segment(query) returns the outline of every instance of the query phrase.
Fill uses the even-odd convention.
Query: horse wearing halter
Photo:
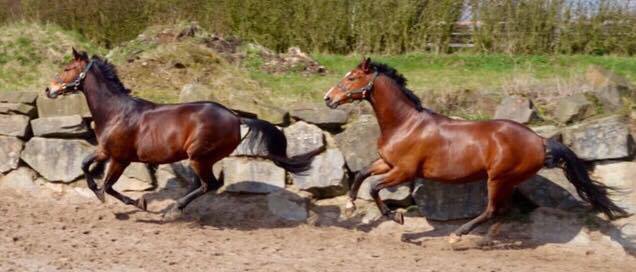
[[[65,83],[58,77],[57,76],[57,81],[62,84],[61,92],[62,90],[64,95],[69,89],[75,91],[79,90],[83,80],[85,79],[86,75],[92,66],[94,62],[95,61],[91,60],[82,71],[75,80],[70,83]]]
[[[372,89],[373,89],[374,83],[379,74],[376,70],[373,75],[372,79],[366,85],[362,87],[357,89],[349,90],[341,83],[338,83],[337,86],[340,89],[344,92],[345,92],[348,99],[353,100],[353,95],[361,94],[362,95],[360,100],[368,98]]]

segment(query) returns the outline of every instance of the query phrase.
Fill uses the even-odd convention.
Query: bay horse
[[[513,121],[504,120],[470,121],[452,119],[423,107],[418,97],[406,87],[406,79],[394,69],[385,64],[373,62],[366,57],[335,86],[329,89],[324,98],[326,105],[331,108],[354,101],[365,100],[372,104],[381,132],[377,143],[379,158],[357,174],[351,186],[346,212],[351,213],[355,208],[355,202],[361,183],[370,175],[380,175],[378,183],[370,189],[370,194],[383,215],[403,225],[403,215],[388,208],[379,197],[379,190],[410,181],[417,177],[448,183],[459,183],[487,179],[488,200],[485,212],[456,229],[448,239],[453,243],[482,223],[494,217],[512,194],[515,186],[533,176],[543,167],[563,169],[569,181],[576,187],[577,193],[595,209],[604,213],[610,218],[627,215],[626,211],[611,201],[607,194],[612,188],[591,179],[583,163],[571,149],[555,140],[543,138],[525,126]]]
[[[134,200],[116,191],[112,188],[127,166],[132,162],[141,162],[151,165],[163,164],[188,159],[198,179],[185,196],[179,199],[170,211],[180,212],[193,200],[211,190],[216,190],[224,184],[215,178],[212,172],[213,164],[229,155],[245,138],[241,138],[240,125],[245,124],[250,130],[247,145],[252,149],[257,147],[266,149],[266,154],[260,156],[271,160],[277,165],[292,173],[302,173],[309,169],[314,153],[308,153],[289,158],[286,153],[287,141],[283,133],[272,124],[262,120],[240,117],[231,110],[220,104],[212,102],[198,102],[178,104],[158,104],[130,95],[130,90],[124,87],[118,77],[114,65],[96,56],[89,58],[86,52],[78,52],[73,48],[73,59],[59,76],[52,80],[45,93],[49,98],[80,91],[84,94],[95,124],[95,132],[98,144],[97,149],[83,160],[82,167],[88,186],[103,203],[105,201],[104,192],[108,193],[122,202],[146,210],[146,202],[143,197]],[[90,170],[93,163],[104,163],[110,160],[102,188],[97,187]]]

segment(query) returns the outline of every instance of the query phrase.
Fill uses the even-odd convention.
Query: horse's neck
[[[89,109],[96,126],[100,128],[104,126],[108,121],[114,118],[118,115],[125,114],[127,104],[133,99],[127,95],[111,89],[106,81],[96,76],[93,72],[87,74],[84,84],[84,91]]]
[[[413,104],[393,81],[384,77],[380,77],[376,81],[374,88],[371,93],[371,103],[373,107],[381,130],[383,135],[387,134],[398,127],[409,119],[420,115]]]

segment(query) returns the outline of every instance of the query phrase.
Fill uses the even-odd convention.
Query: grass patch
[[[408,79],[408,86],[420,96],[425,96],[464,90],[477,90],[488,93],[501,93],[505,85],[519,79],[530,79],[537,82],[549,82],[565,81],[582,76],[589,65],[596,64],[613,71],[633,82],[636,82],[636,58],[611,56],[564,55],[556,56],[540,56],[526,55],[516,56],[496,54],[483,55],[465,54],[439,55],[420,53],[412,53],[403,55],[370,55],[373,60],[386,63],[394,67]],[[255,65],[246,66],[250,72],[250,76],[265,87],[270,88],[275,96],[286,96],[292,101],[314,100],[319,101],[327,90],[341,79],[343,75],[357,65],[362,57],[358,55],[346,55],[314,54],[315,59],[330,71],[325,75],[308,75],[299,73],[269,74],[259,70]],[[474,116],[473,119],[480,119],[485,116]]]

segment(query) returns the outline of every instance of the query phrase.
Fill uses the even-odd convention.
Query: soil
[[[86,188],[76,188],[73,194],[59,187],[50,186],[58,192],[43,188],[28,195],[5,188],[0,189],[0,271],[578,271],[636,271],[636,259],[617,249],[569,246],[564,244],[548,244],[537,246],[520,246],[523,241],[500,244],[480,245],[453,249],[447,242],[446,231],[421,232],[429,227],[419,218],[407,217],[405,227],[385,221],[364,225],[343,221],[338,224],[329,223],[329,216],[337,216],[339,210],[328,202],[316,208],[308,223],[281,222],[266,213],[266,202],[263,196],[218,195],[208,194],[188,208],[180,221],[164,222],[160,213],[141,212],[110,199],[106,204],[98,203]],[[179,191],[175,189],[169,193],[147,193],[150,210],[158,211],[168,206]],[[479,236],[467,236],[466,241],[480,241]]]

